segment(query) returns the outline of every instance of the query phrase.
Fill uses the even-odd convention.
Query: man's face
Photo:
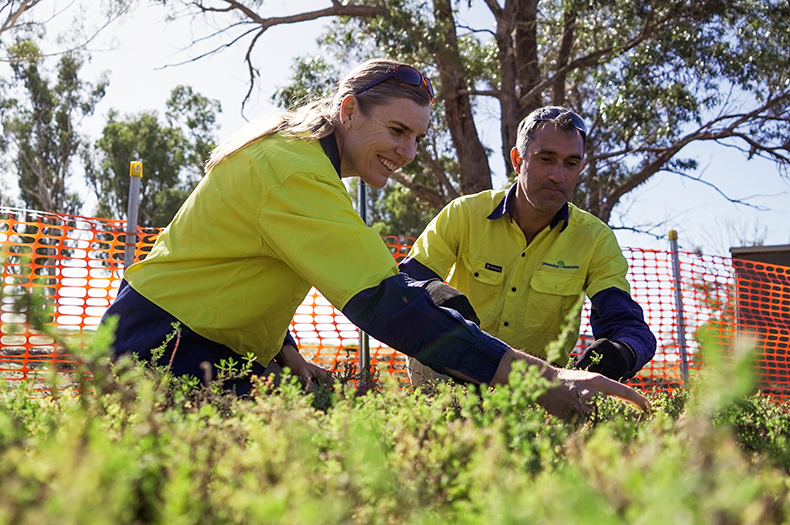
[[[578,131],[558,129],[553,122],[546,122],[536,130],[533,141],[528,145],[525,155],[521,156],[515,147],[511,152],[511,159],[518,174],[517,206],[531,208],[541,215],[554,216],[573,195],[583,164],[583,140]]]

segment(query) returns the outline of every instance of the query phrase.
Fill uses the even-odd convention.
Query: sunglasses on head
[[[388,71],[354,92],[354,95],[358,95],[363,92],[381,83],[390,78],[394,77],[406,84],[414,86],[423,86],[428,94],[432,103],[434,100],[434,93],[432,85],[429,79],[416,69],[407,65],[398,65]]]
[[[566,109],[553,107],[554,108],[546,108],[542,110],[538,110],[532,118],[532,120],[537,122],[552,121],[563,115],[568,115],[574,127],[585,137],[587,133],[586,125],[581,117],[577,114]]]

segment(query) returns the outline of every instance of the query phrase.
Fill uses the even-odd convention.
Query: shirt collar
[[[500,219],[507,213],[511,221],[513,220],[509,210],[515,201],[517,183],[514,183],[509,189],[504,197],[496,206],[492,212],[486,218],[493,220]],[[551,221],[550,226],[553,230],[560,222],[564,222],[559,232],[565,231],[569,221],[569,204],[566,202]]]
[[[333,133],[318,140],[336,171],[339,177],[341,176],[341,165],[340,154],[336,138],[334,132]]]

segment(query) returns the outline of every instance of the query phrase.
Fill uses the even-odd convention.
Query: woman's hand
[[[330,372],[300,354],[295,346],[288,344],[282,347],[280,352],[275,356],[274,361],[283,368],[289,368],[292,374],[300,378],[308,391],[312,390],[313,386],[313,380],[317,378],[326,378],[330,376]]]

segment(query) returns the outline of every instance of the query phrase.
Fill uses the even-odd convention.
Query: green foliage
[[[98,198],[97,216],[113,218],[126,216],[130,181],[129,170],[130,161],[140,161],[144,163],[138,224],[142,226],[164,227],[168,224],[203,174],[203,165],[215,143],[216,115],[221,109],[218,101],[208,99],[194,92],[190,87],[177,86],[166,104],[165,121],[161,122],[155,111],[121,117],[112,110],[101,137],[95,144],[95,150],[84,155],[87,176]]]
[[[432,206],[428,202],[415,199],[408,189],[403,186],[395,184],[388,184],[383,189],[378,189],[367,186],[367,223],[382,235],[387,235],[416,238],[440,210]],[[353,178],[348,184],[350,193],[353,197],[356,205],[358,192],[358,178]]]
[[[592,416],[586,421],[566,422],[549,416],[536,402],[549,385],[535,369],[516,362],[508,384],[491,390],[441,383],[414,392],[385,377],[374,387],[349,369],[342,378],[356,380],[323,383],[306,396],[299,381],[286,373],[279,384],[260,378],[251,397],[239,399],[223,390],[220,382],[201,386],[197,380],[173,378],[166,366],[145,366],[130,359],[109,360],[114,328],[112,319],[87,338],[67,338],[47,328],[51,308],[43,295],[17,294],[11,304],[35,328],[55,336],[81,365],[74,373],[73,391],[52,373],[50,393],[26,391],[27,385],[0,384],[0,524],[221,523],[470,523],[649,523],[790,523],[790,428],[786,406],[754,394],[750,354],[733,359],[703,338],[706,372],[689,391],[651,395],[653,413],[646,415],[615,399],[598,399]],[[221,364],[224,380],[249,373],[247,358]],[[178,323],[170,337],[179,337]]]
[[[779,405],[766,396],[755,395],[743,398],[717,413],[713,420],[715,425],[732,427],[737,437],[739,443],[746,451],[754,454],[758,461],[760,457],[768,458],[786,471],[790,471],[790,421],[787,416],[787,407]]]
[[[296,108],[312,100],[322,98],[330,95],[333,87],[340,78],[340,73],[320,56],[313,57],[299,57],[291,68],[293,78],[300,80],[277,90],[272,99],[281,107],[287,109]]]
[[[790,167],[788,152],[790,112],[790,62],[786,51],[790,43],[790,5],[784,0],[753,0],[690,2],[683,0],[660,0],[652,2],[543,0],[531,2],[469,2],[393,0],[365,0],[357,4],[385,7],[378,16],[336,17],[320,40],[322,56],[318,70],[346,70],[366,57],[386,56],[415,65],[430,74],[439,95],[434,110],[433,128],[420,157],[397,178],[419,200],[437,210],[457,195],[491,187],[491,170],[475,156],[464,158],[464,152],[479,151],[477,141],[490,142],[480,131],[490,116],[500,128],[501,148],[496,157],[510,175],[509,149],[514,145],[517,123],[530,111],[545,104],[561,104],[578,111],[589,123],[587,167],[582,173],[573,202],[607,222],[621,197],[651,177],[670,172],[689,174],[699,167],[696,159],[682,156],[684,147],[693,141],[714,141],[774,161],[782,174]],[[309,93],[318,88],[320,77],[303,68],[314,59],[301,58],[287,92]],[[393,205],[399,214],[406,214],[407,204],[389,200],[373,203],[386,216]],[[394,229],[397,219],[383,218],[382,229]],[[443,11],[450,10],[455,27],[447,28]],[[470,125],[469,105],[479,130]]]
[[[61,213],[78,213],[82,203],[77,193],[68,190],[68,183],[73,173],[72,160],[86,144],[79,131],[79,124],[82,118],[92,114],[96,105],[104,96],[107,80],[103,77],[94,85],[84,81],[78,76],[84,60],[78,53],[65,53],[59,60],[56,73],[58,79],[54,82],[47,77],[43,59],[36,43],[26,39],[11,47],[13,79],[8,90],[17,96],[0,97],[0,112],[4,134],[2,141],[4,147],[12,152],[22,200],[28,208]]]

